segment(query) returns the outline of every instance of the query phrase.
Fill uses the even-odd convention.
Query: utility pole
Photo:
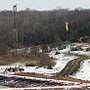
[[[13,48],[16,49],[18,48],[18,38],[17,27],[16,16],[17,8],[17,4],[13,6]]]

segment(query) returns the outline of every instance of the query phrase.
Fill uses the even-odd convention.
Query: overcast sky
[[[17,3],[18,5],[18,10],[22,10],[26,8],[34,9],[39,10],[49,10],[57,8],[55,7],[68,8],[73,9],[79,7],[86,8],[90,8],[90,0],[0,0],[0,10],[11,10],[13,5]]]

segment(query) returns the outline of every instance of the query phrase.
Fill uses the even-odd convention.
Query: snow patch
[[[79,71],[74,75],[72,77],[84,80],[90,80],[90,59],[84,61],[83,62]]]
[[[85,52],[87,51],[70,51],[71,54],[83,55],[90,56],[90,51]]]
[[[47,69],[47,67],[37,67],[39,66],[31,67],[24,67],[25,71],[23,72],[27,72],[28,74],[28,72],[31,73],[37,73],[47,75],[52,75],[52,74],[60,72],[66,65],[68,62],[76,58],[79,58],[73,55],[71,56],[72,55],[67,55],[61,52],[65,52],[70,50],[70,47],[69,49],[67,48],[63,50],[53,50],[53,51],[49,53],[49,56],[54,58],[56,63],[56,65],[52,68],[54,69]],[[62,54],[55,55],[56,52],[60,52]]]

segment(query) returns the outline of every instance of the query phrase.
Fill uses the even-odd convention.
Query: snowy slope
[[[70,49],[68,48],[65,49],[61,50],[58,50],[59,53],[60,51],[60,54],[56,55],[55,54],[57,51],[57,50],[53,50],[53,51],[49,53],[49,56],[54,58],[56,63],[56,65],[52,68],[54,69],[48,69],[44,67],[36,67],[38,66],[32,67],[26,67],[28,68],[24,67],[25,71],[23,72],[37,73],[47,75],[52,75],[52,74],[60,72],[66,65],[69,61],[74,59],[77,58],[76,56],[72,55],[73,56],[67,55],[63,52],[67,52],[67,54]]]
[[[90,59],[84,61],[83,60],[82,65],[79,71],[74,75],[72,77],[84,80],[90,80]]]
[[[32,67],[27,67],[23,65],[22,65],[25,70],[24,71],[24,72],[31,73],[37,73],[47,75],[53,75],[54,73],[58,73],[59,72],[65,67],[68,62],[76,58],[79,58],[75,56],[74,57],[75,54],[80,55],[85,55],[90,56],[90,52],[80,51],[70,51],[70,45],[69,45],[65,48],[67,49],[60,50],[59,51],[57,47],[57,49],[53,49],[50,53],[48,53],[49,56],[54,58],[56,63],[56,65],[52,68],[54,69],[47,69],[47,67],[40,67],[36,66]],[[82,62],[82,65],[80,69],[75,75],[71,76],[72,77],[85,80],[88,79],[86,80],[90,80],[90,59],[88,60],[86,60]],[[4,72],[7,67],[10,67],[10,66],[4,66],[0,66],[0,73]],[[22,64],[17,64],[15,65],[11,65],[11,67],[19,66],[20,65]],[[56,55],[55,54],[56,52],[60,52],[60,54]],[[72,55],[68,55],[68,52],[72,54],[74,54]]]
[[[65,54],[69,52],[67,51],[70,51],[69,45],[66,49],[61,50],[55,49],[47,55],[49,55],[49,56],[54,58],[56,63],[56,65],[52,68],[54,69],[47,69],[47,67],[37,67],[39,66],[29,67],[23,66],[24,70],[24,72],[31,73],[37,73],[47,75],[52,75],[53,73],[57,73],[61,71],[66,65],[69,61],[74,59],[77,58],[76,56],[72,55],[73,56],[67,55]],[[4,71],[6,69],[4,68],[10,67],[10,66],[0,66],[0,73]],[[12,68],[13,67],[18,66],[21,64],[17,64],[15,65],[11,65]],[[57,55],[55,55],[55,54],[57,51],[61,53]]]
[[[55,59],[56,65],[52,68],[54,69],[48,69],[44,67],[37,67],[39,66],[31,67],[26,67],[28,68],[24,67],[25,71],[24,72],[38,73],[41,74],[50,75],[54,73],[60,72],[70,60],[72,60],[76,58],[75,56],[66,56],[63,54],[59,54],[61,55],[55,55],[55,57],[56,61]]]

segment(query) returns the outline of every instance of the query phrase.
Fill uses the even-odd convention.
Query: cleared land
[[[45,66],[52,65],[52,66],[55,65],[54,59],[49,57],[46,53],[39,53],[39,54],[35,56],[36,55],[28,53],[22,54],[11,54],[13,53],[10,54],[0,55],[0,65],[9,65],[17,63],[20,63],[26,65],[24,64],[37,65]]]

